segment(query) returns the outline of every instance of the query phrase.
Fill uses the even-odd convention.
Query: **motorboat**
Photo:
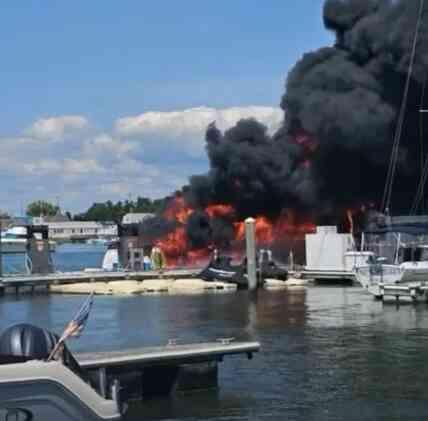
[[[99,246],[107,246],[110,244],[110,240],[101,238],[92,238],[87,240],[86,239],[86,244],[90,245]]]
[[[213,257],[209,263],[198,275],[198,277],[208,282],[217,281],[237,284],[238,288],[248,288],[247,265],[246,257],[240,264],[233,265],[231,256],[219,255]],[[288,271],[280,267],[269,257],[259,254],[259,258],[257,262],[257,267],[256,269],[259,286],[263,285],[265,279],[275,279],[285,281],[288,279]]]
[[[113,421],[122,419],[131,405],[142,402],[146,397],[162,395],[167,396],[176,391],[187,392],[218,387],[218,364],[226,355],[244,354],[251,360],[253,353],[259,351],[260,346],[259,342],[235,342],[233,338],[221,338],[214,342],[187,344],[176,344],[174,339],[164,346],[82,354],[74,356],[62,342],[58,346],[58,336],[46,330],[30,324],[18,324],[6,329],[0,336],[0,419],[9,420],[102,421],[106,420]],[[53,349],[60,350],[50,362],[49,357]]]
[[[113,421],[121,419],[122,406],[120,400],[120,387],[117,380],[109,380],[107,397],[101,394],[99,387],[78,364],[68,349],[64,346],[62,356],[57,360],[47,361],[49,354],[58,340],[57,336],[46,330],[29,324],[19,324],[6,329],[0,337],[0,419],[27,420],[40,420],[73,421],[79,420],[98,421],[106,420]]]
[[[387,258],[383,257],[374,258],[365,265],[356,267],[355,269],[356,277],[360,284],[376,297],[382,296],[382,289],[384,285],[416,285],[428,283],[428,245],[424,244],[420,244],[413,246],[401,246],[397,251],[395,263],[390,265],[387,261]]]
[[[107,249],[104,255],[102,263],[102,270],[107,271],[114,271],[119,269],[120,267],[119,252],[118,248],[119,246],[119,242],[115,242],[111,241],[108,245]]]

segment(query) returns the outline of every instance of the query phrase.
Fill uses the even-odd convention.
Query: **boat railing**
[[[362,285],[366,287],[371,285],[375,285],[381,283],[395,283],[399,282],[402,276],[403,272],[402,268],[396,265],[382,264],[369,264],[371,265],[357,267],[355,268],[356,276],[359,281]]]

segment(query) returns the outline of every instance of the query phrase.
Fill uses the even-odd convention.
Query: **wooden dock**
[[[127,401],[142,400],[145,396],[158,395],[168,395],[175,392],[214,388],[218,386],[218,363],[223,361],[223,357],[240,354],[244,354],[251,360],[253,353],[260,351],[260,344],[256,342],[235,342],[232,338],[220,339],[216,342],[193,344],[178,344],[174,341],[170,341],[168,345],[161,347],[154,347],[120,351],[77,354],[76,358],[80,365],[89,375],[91,381],[104,397],[110,397],[110,386],[114,381],[119,382],[123,393],[122,400]]]

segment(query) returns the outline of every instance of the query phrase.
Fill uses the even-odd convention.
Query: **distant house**
[[[128,213],[123,216],[122,220],[122,224],[127,224],[125,225],[132,224],[137,224],[142,222],[148,219],[155,217],[155,214],[149,213]]]
[[[49,238],[59,240],[81,240],[93,238],[103,238],[110,239],[117,236],[117,225],[110,223],[104,223],[92,221],[65,221],[63,222],[49,222],[45,223],[49,229]]]
[[[70,221],[69,217],[59,212],[58,213],[52,216],[45,216],[33,217],[32,220],[33,225],[40,225],[57,222],[66,222]]]
[[[25,217],[7,217],[3,218],[0,218],[0,225],[2,230],[4,230],[14,226],[21,225],[27,225],[31,224],[31,220],[29,218]]]

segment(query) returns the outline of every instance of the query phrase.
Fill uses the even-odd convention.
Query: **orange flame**
[[[177,196],[169,203],[167,208],[163,214],[164,218],[170,221],[176,221],[185,224],[190,215],[194,212],[192,208],[188,207],[183,197]]]
[[[205,210],[205,212],[211,217],[209,218],[218,217],[228,217],[232,216],[236,213],[235,212],[234,208],[230,205],[220,204],[216,204],[218,205],[209,205]]]
[[[208,247],[197,250],[190,250],[185,227],[189,217],[194,211],[185,201],[183,197],[177,195],[169,204],[163,215],[166,219],[177,223],[177,228],[162,238],[155,241],[155,244],[163,250],[167,260],[168,266],[200,265],[207,262],[211,253]],[[255,219],[255,235],[258,244],[262,246],[270,246],[275,243],[281,242],[285,238],[302,238],[305,233],[315,232],[315,225],[309,222],[296,222],[297,219],[291,211],[285,211],[281,216],[274,221],[264,216],[257,216]],[[231,253],[238,259],[242,257],[244,248],[242,243],[245,239],[245,222],[241,221],[236,221],[236,211],[231,205],[223,204],[213,204],[204,209],[210,218],[221,217],[227,218],[231,221],[235,220],[233,224],[235,231],[235,239]]]

